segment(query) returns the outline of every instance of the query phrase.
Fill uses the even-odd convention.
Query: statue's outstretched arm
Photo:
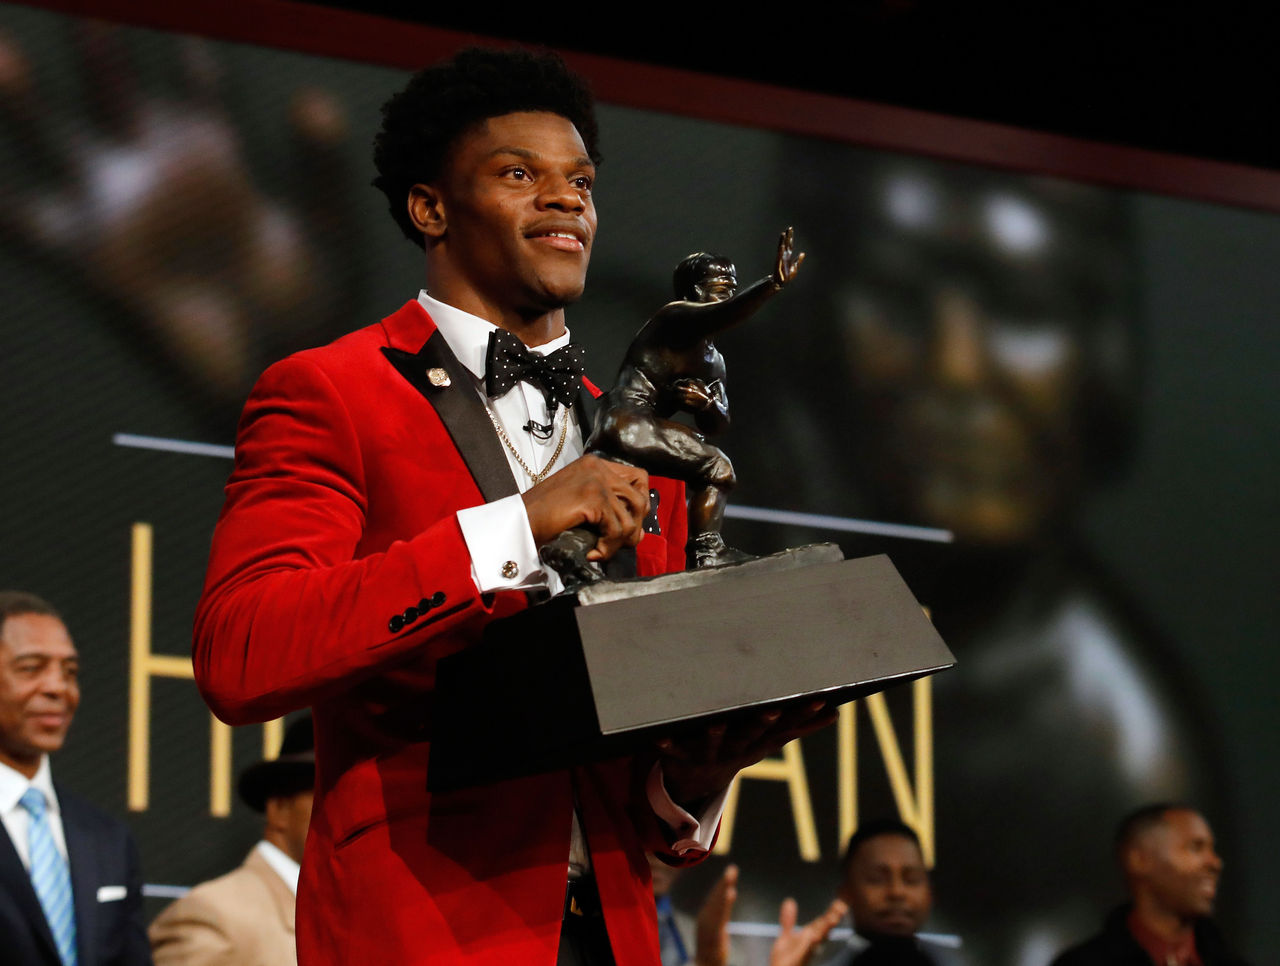
[[[708,338],[743,321],[756,312],[769,299],[795,278],[805,257],[804,252],[794,252],[794,229],[789,227],[780,234],[774,271],[769,277],[761,279],[723,301],[700,303],[679,303],[681,314],[685,316],[681,335],[691,339]]]

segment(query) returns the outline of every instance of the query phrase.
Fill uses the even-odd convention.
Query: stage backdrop
[[[569,320],[607,384],[630,335],[669,295],[670,270],[692,249],[728,254],[745,282],[768,273],[778,231],[791,224],[809,257],[795,286],[723,342],[735,425],[724,442],[742,478],[727,536],[751,551],[833,539],[851,555],[889,550],[961,662],[935,680],[847,708],[841,724],[745,774],[734,794],[716,857],[676,883],[678,903],[691,911],[729,858],[742,867],[741,933],[770,922],[787,894],[813,915],[830,900],[841,843],[862,818],[897,813],[919,829],[936,869],[935,931],[959,934],[973,963],[1044,964],[1056,948],[1091,931],[1120,890],[1109,861],[1109,832],[1120,813],[1150,798],[1186,798],[1207,812],[1227,860],[1221,917],[1251,956],[1278,945],[1273,745],[1280,717],[1268,689],[1280,665],[1274,650],[1277,424],[1280,221],[1277,216],[882,152],[840,143],[604,105],[599,234],[586,296]],[[133,28],[114,29],[28,8],[0,7],[0,93],[10,110],[0,144],[3,315],[0,585],[39,592],[61,608],[84,658],[83,701],[68,747],[55,760],[57,778],[132,824],[153,886],[186,886],[231,868],[256,839],[258,819],[233,797],[234,774],[278,743],[279,725],[229,730],[212,722],[190,681],[189,633],[240,404],[258,372],[276,357],[379,319],[418,293],[422,257],[391,224],[367,159],[380,103],[406,79],[398,70]],[[862,534],[853,519],[950,529],[955,542]]]

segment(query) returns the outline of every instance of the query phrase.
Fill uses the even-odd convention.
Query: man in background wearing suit
[[[862,822],[849,841],[842,862],[841,896],[848,904],[854,932],[847,946],[822,966],[959,966],[961,961],[955,949],[919,933],[932,908],[932,887],[916,831],[896,819],[880,819]]]
[[[0,932],[4,961],[33,966],[133,966],[152,962],[142,922],[141,879],[136,848],[126,826],[52,783],[48,754],[61,749],[79,701],[78,656],[64,623],[50,604],[32,594],[0,590],[0,814],[6,834],[0,836]]]
[[[312,809],[315,763],[312,719],[309,713],[289,724],[278,758],[255,763],[241,774],[237,789],[246,805],[266,816],[262,837],[239,869],[198,886],[166,908],[148,929],[157,966],[289,966],[296,963],[295,912],[297,882]]]
[[[1224,864],[1217,853],[1213,834],[1204,816],[1186,804],[1162,802],[1145,805],[1124,818],[1115,835],[1115,856],[1125,880],[1131,901],[1111,911],[1098,934],[1058,955],[1052,966],[1247,966],[1244,960],[1232,950],[1211,917]]]

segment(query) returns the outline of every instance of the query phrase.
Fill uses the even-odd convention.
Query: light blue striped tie
[[[47,820],[45,795],[37,788],[28,788],[21,798],[20,803],[30,815],[28,835],[30,859],[30,873],[34,889],[44,911],[64,966],[76,966],[76,928],[72,892],[68,864],[57,848]]]

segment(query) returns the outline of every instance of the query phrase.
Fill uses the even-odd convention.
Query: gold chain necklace
[[[568,406],[564,407],[561,432],[556,449],[545,466],[540,472],[536,472],[527,464],[511,441],[498,418],[490,408],[486,405],[485,410],[499,438],[506,447],[518,465],[529,477],[533,485],[539,484],[549,475],[552,468],[562,453],[566,441],[570,414]]]

